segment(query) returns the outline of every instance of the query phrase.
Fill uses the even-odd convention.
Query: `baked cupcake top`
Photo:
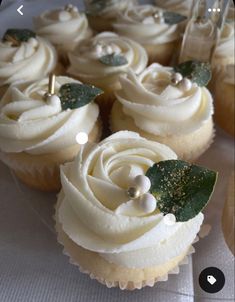
[[[72,50],[77,44],[80,40],[89,38],[92,36],[92,32],[88,25],[88,22],[85,14],[78,11],[77,7],[70,4],[64,7],[53,10],[43,12],[40,16],[34,18],[34,22],[37,34],[46,38],[52,43],[65,51]]]
[[[225,22],[223,29],[215,50],[212,63],[213,63],[213,67],[218,67],[229,64],[233,64],[235,63],[234,56],[235,51],[234,44],[235,42],[234,37],[235,33],[234,28],[235,24],[233,20],[229,22]]]
[[[179,255],[187,250],[193,241],[203,221],[201,210],[207,202],[213,189],[216,178],[216,173],[203,168],[192,165],[176,160],[176,154],[166,146],[140,137],[136,132],[122,131],[112,135],[97,145],[88,144],[82,147],[74,162],[65,165],[61,167],[62,190],[59,196],[59,205],[58,218],[65,233],[77,244],[86,249],[97,252],[107,260],[121,266],[142,268],[161,264]],[[190,191],[194,193],[192,199]]]
[[[179,68],[165,67],[155,63],[151,65],[137,77],[131,72],[125,77],[120,78],[121,88],[116,94],[117,99],[122,105],[123,112],[128,116],[132,117],[137,127],[149,133],[162,136],[186,134],[196,130],[201,127],[204,123],[210,119],[213,113],[213,107],[211,94],[204,86],[198,86],[205,83],[195,83],[197,77],[196,73],[200,73],[201,68],[194,72],[191,70],[198,67],[193,67],[193,61],[189,61],[180,65]],[[209,71],[205,65],[205,77],[210,76]]]
[[[143,47],[134,41],[125,37],[121,37],[116,34],[109,32],[104,32],[97,35],[92,39],[81,42],[77,48],[73,52],[69,54],[70,66],[68,69],[68,73],[75,76],[80,77],[85,80],[94,84],[105,80],[105,84],[112,84],[117,82],[119,75],[126,73],[131,68],[134,73],[138,74],[143,71],[147,64],[148,58],[146,52]],[[88,68],[89,65],[92,68]]]
[[[123,12],[127,7],[131,7],[136,4],[137,4],[137,0],[128,0],[130,1],[122,0],[114,0],[96,1],[90,0],[92,1],[87,0],[85,4],[87,12],[87,14],[95,16],[100,16],[103,18],[116,18],[117,13],[119,12]]]
[[[57,61],[56,51],[49,41],[45,40],[45,39],[35,35],[35,33],[30,30],[24,29],[8,29],[0,42],[0,86],[13,83],[27,81],[31,81],[39,79],[45,76],[55,68]]]
[[[180,31],[177,24],[182,21],[186,19],[186,17],[172,12],[168,12],[161,9],[157,7],[150,5],[139,5],[126,9],[123,13],[118,15],[117,20],[113,25],[114,29],[121,35],[125,36],[130,37],[137,41],[142,45],[149,44],[162,44],[174,41],[178,39],[180,35]]]
[[[179,13],[183,15],[188,16],[190,13],[191,8],[193,4],[193,0],[166,0],[168,1],[162,0],[155,0],[156,5],[165,9],[169,11],[171,11]]]
[[[97,94],[102,93],[100,89],[81,84],[80,82],[68,77],[60,76],[55,79],[55,95],[51,97],[44,97],[48,89],[48,77],[34,83],[23,83],[15,86],[11,86],[3,97],[0,103],[0,149],[5,152],[25,152],[33,154],[44,154],[56,152],[76,144],[76,135],[80,132],[85,132],[89,134],[97,120],[99,112],[98,106],[94,103],[89,103]]]

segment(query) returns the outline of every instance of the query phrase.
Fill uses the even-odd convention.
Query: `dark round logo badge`
[[[216,293],[220,291],[224,286],[225,282],[225,277],[222,271],[219,269],[215,267],[207,267],[209,268],[205,268],[200,274],[199,279],[199,284],[200,286],[205,292],[210,293]]]

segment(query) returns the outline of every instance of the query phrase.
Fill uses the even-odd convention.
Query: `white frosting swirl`
[[[76,45],[83,39],[91,38],[92,32],[89,27],[87,19],[85,14],[78,11],[77,7],[70,5],[70,6],[50,11],[46,11],[39,16],[34,19],[34,23],[38,34],[46,38],[52,42],[55,45],[65,51],[73,50]]]
[[[134,73],[138,74],[143,71],[147,64],[148,58],[146,52],[142,46],[128,38],[122,37],[110,32],[103,32],[103,33],[96,35],[93,39],[81,42],[74,52],[69,54],[69,58],[71,64],[68,70],[68,73],[82,78],[91,83],[105,79],[106,83],[115,83],[118,79],[119,75],[127,72],[130,67]],[[99,58],[107,54],[112,54],[112,53],[121,55],[126,58],[127,64],[119,66],[111,66],[100,63]],[[88,68],[89,65],[92,68]]]
[[[50,42],[40,37],[31,38],[26,42],[21,42],[19,46],[15,46],[13,47],[11,42],[4,42],[0,41],[0,85],[10,84],[18,82],[29,81],[37,80],[45,76],[49,73],[55,68],[57,61],[57,57],[56,52],[54,48]]]
[[[122,89],[116,92],[117,99],[122,105],[123,112],[128,116],[132,117],[136,126],[145,131],[156,135],[165,136],[177,134],[186,134],[196,130],[202,126],[206,122],[210,119],[213,112],[212,98],[210,92],[204,87],[198,87],[195,83],[187,92],[182,85],[172,85],[171,78],[173,69],[169,67],[165,67],[158,64],[152,64],[142,73],[137,77],[131,72],[125,77],[120,78]]]
[[[235,33],[234,29],[235,23],[233,22],[226,22],[222,31],[220,38],[216,47],[212,63],[216,68],[218,64],[221,65],[233,64],[235,63],[234,58],[235,50],[234,43],[234,37]]]
[[[32,84],[27,83],[11,86],[3,97],[0,104],[0,149],[5,152],[25,152],[33,154],[41,154],[52,153],[65,148],[76,145],[76,136],[78,132],[83,132],[90,133],[97,119],[99,111],[97,105],[92,103],[74,110],[69,109],[62,111],[60,103],[56,101],[48,102],[44,101],[44,96],[48,89],[48,77]],[[56,77],[55,90],[57,94],[62,85],[67,83],[74,82],[81,83],[69,77]]]
[[[203,214],[199,213],[196,217],[186,222],[177,222],[171,226],[164,223],[163,214],[156,211],[151,214],[140,217],[123,215],[114,211],[121,204],[129,200],[125,190],[136,175],[145,174],[148,168],[156,162],[169,159],[176,159],[176,154],[166,146],[140,137],[136,132],[122,131],[113,135],[96,145],[87,145],[81,149],[75,161],[61,167],[62,190],[59,199],[60,205],[58,217],[64,231],[75,243],[86,249],[97,252],[107,260],[121,266],[143,268],[162,264],[186,251],[192,243],[198,231],[203,220]]]
[[[164,23],[163,17],[157,17],[157,15],[161,15],[163,11],[155,6],[149,5],[139,5],[128,9],[117,17],[117,21],[113,25],[114,29],[121,35],[129,37],[135,40],[143,45],[148,44],[162,44],[174,41],[178,39],[180,35],[180,31],[178,25],[171,25]]]
[[[191,8],[193,4],[193,0],[155,0],[156,5],[169,11],[176,12],[186,16],[188,16],[190,13]]]

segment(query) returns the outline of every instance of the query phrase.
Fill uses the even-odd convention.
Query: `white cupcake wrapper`
[[[69,257],[69,263],[78,267],[79,271],[82,273],[89,275],[91,279],[93,279],[104,285],[105,285],[109,288],[118,287],[122,290],[129,290],[140,289],[146,286],[151,287],[153,287],[157,282],[166,281],[168,280],[168,276],[171,274],[179,274],[181,265],[185,265],[189,263],[189,256],[195,253],[195,248],[191,245],[188,250],[186,255],[178,264],[178,265],[171,270],[166,274],[162,276],[152,279],[148,280],[144,280],[140,282],[128,281],[129,282],[123,281],[109,281],[102,278],[96,276],[91,272],[89,270],[85,269],[77,262],[71,257],[69,253],[66,249],[63,242],[61,234],[57,230],[57,239],[59,243],[63,246],[63,251],[62,251],[65,256]],[[193,242],[193,244],[199,241],[199,236],[196,236]],[[53,217],[56,222],[56,216],[54,215]],[[200,227],[203,228],[203,225]],[[56,206],[55,204],[55,208],[56,210]]]

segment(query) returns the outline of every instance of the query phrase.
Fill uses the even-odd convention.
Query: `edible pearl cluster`
[[[184,78],[180,73],[173,73],[171,77],[171,83],[178,86],[184,90],[185,91],[189,91],[192,87],[192,83],[188,78]]]
[[[78,13],[78,9],[77,7],[72,5],[73,4],[69,4],[65,6],[63,11],[60,12],[58,17],[60,21],[64,22],[69,21],[72,17],[71,13]]]
[[[151,183],[148,177],[144,175],[139,175],[134,178],[132,186],[128,188],[127,193],[127,194],[131,199],[135,199],[139,206],[143,211],[143,212],[147,214],[151,213],[156,209],[157,203],[157,202],[154,196],[148,192],[151,186]]]
[[[105,55],[118,54],[122,53],[121,52],[121,50],[115,43],[107,44],[101,42],[97,42],[92,46],[94,50],[94,57],[99,58]]]

